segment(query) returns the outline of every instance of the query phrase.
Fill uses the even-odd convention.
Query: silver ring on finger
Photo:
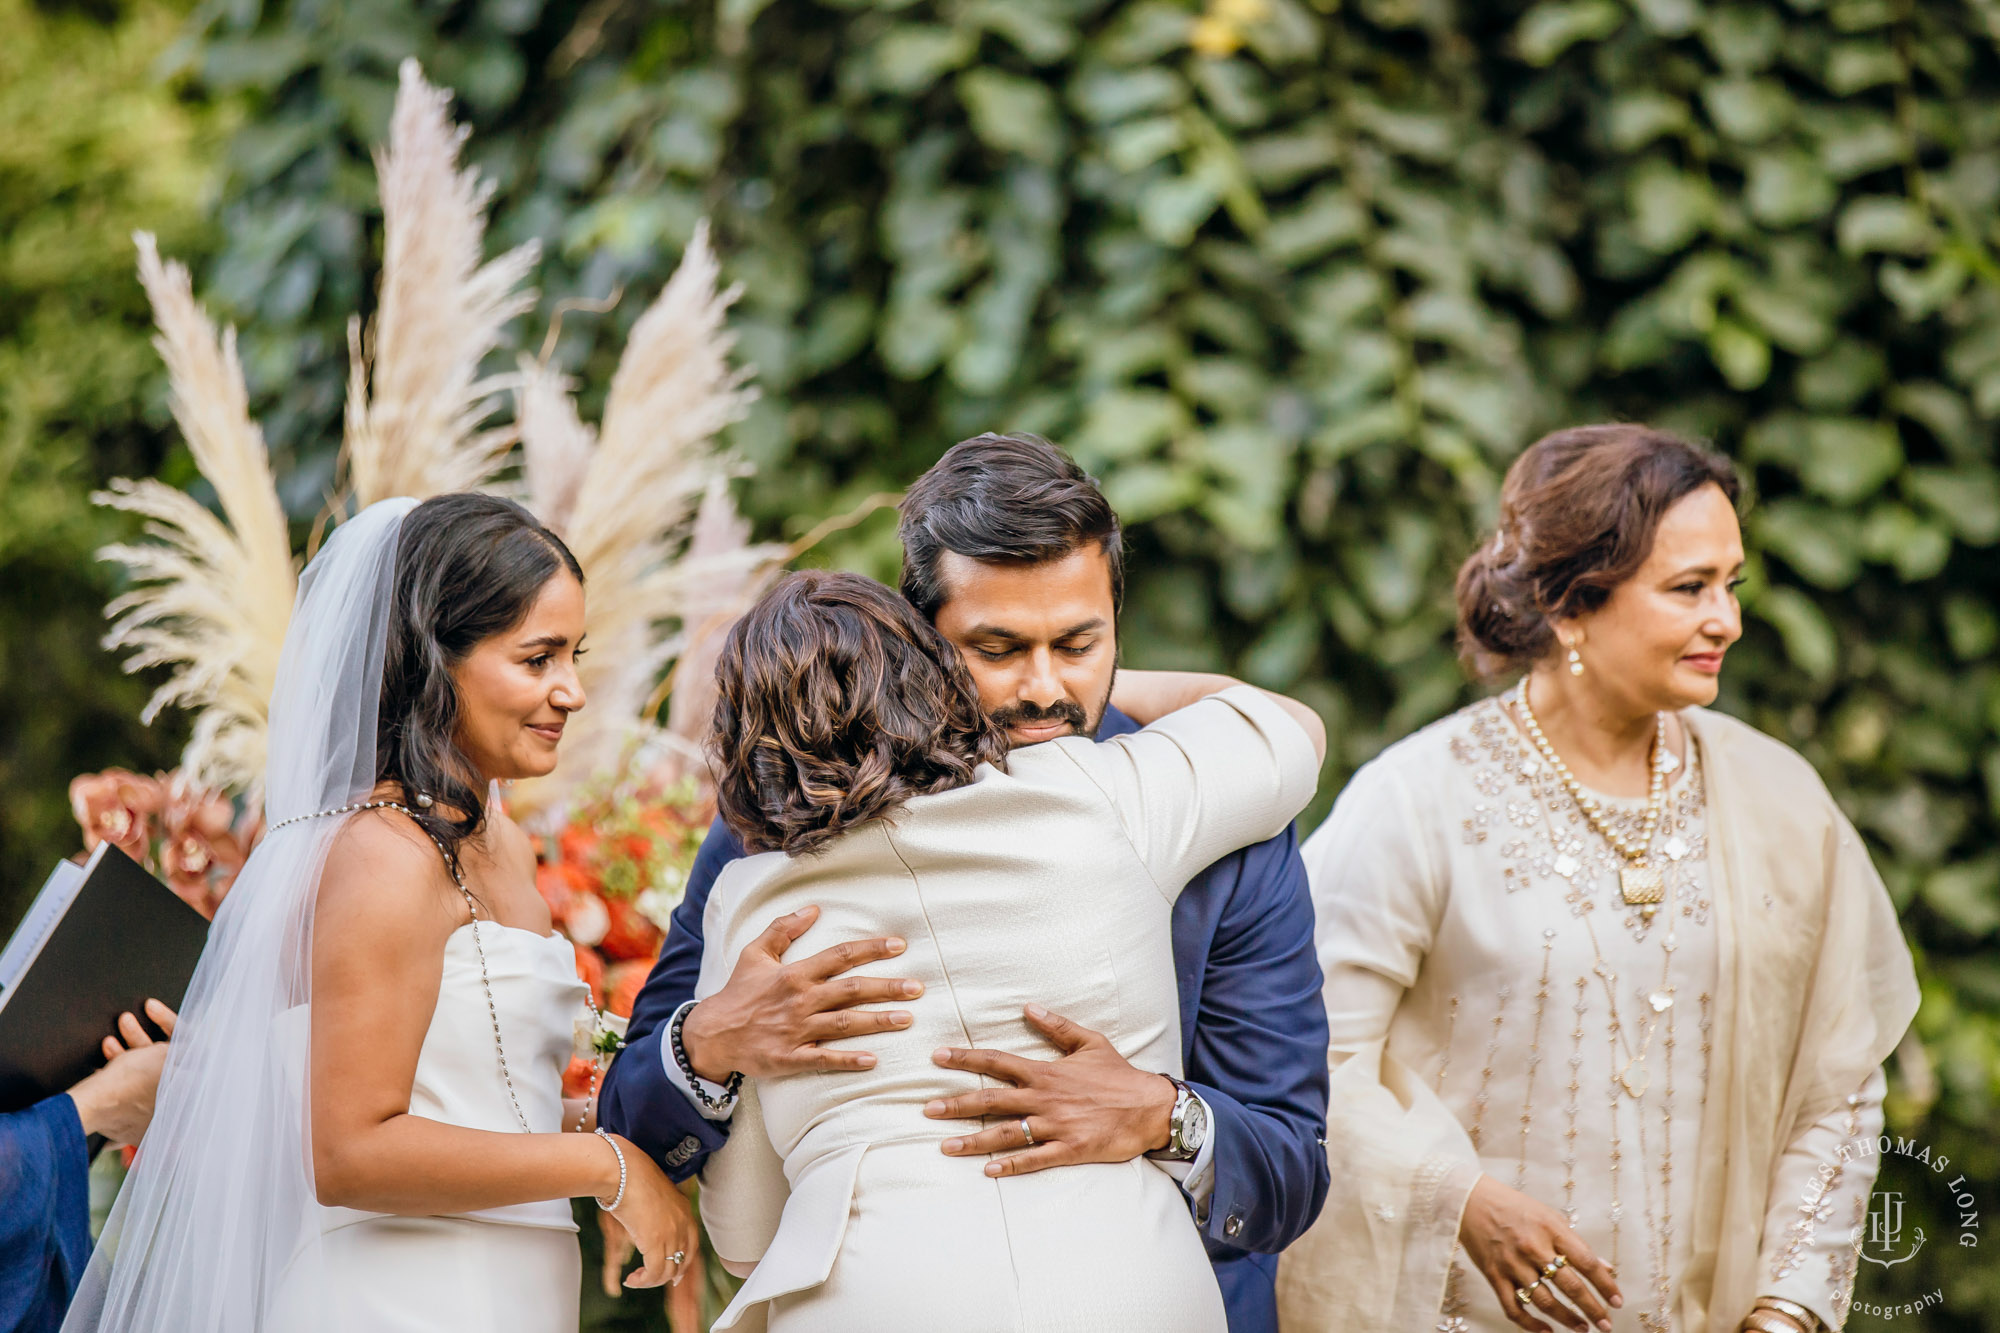
[[[686,1251],[677,1251],[668,1256],[669,1261],[678,1267],[683,1264],[686,1258]]]
[[[1024,1140],[1023,1147],[1033,1147],[1037,1142],[1033,1134],[1027,1118],[1023,1117],[1018,1121]]]

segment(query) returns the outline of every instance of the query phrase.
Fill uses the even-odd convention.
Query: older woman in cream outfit
[[[1809,766],[1783,745],[1705,706],[1741,625],[1734,592],[1743,559],[1730,464],[1692,444],[1635,425],[1563,430],[1533,445],[1508,473],[1499,530],[1460,572],[1461,640],[1478,667],[1526,672],[1516,685],[1399,743],[1360,770],[1306,848],[1331,1030],[1330,1199],[1315,1229],[1283,1258],[1279,1288],[1284,1328],[1352,1333],[1531,1329],[1800,1333],[1845,1322],[1876,1159],[1862,1148],[1881,1131],[1882,1062],[1903,1034],[1918,1001],[1908,950],[1862,843]]]
[[[1212,1273],[1176,1181],[1152,1161],[1077,1165],[1009,1176],[1000,1160],[944,1156],[940,1143],[983,1126],[924,1118],[925,1103],[978,1088],[985,1080],[932,1063],[935,1047],[981,1046],[1030,1057],[1049,1053],[1021,1016],[1033,996],[1104,1036],[1132,1065],[1178,1079],[1180,1048],[1169,914],[1185,881],[1221,854],[1277,834],[1311,798],[1324,741],[1320,722],[1303,706],[1220,677],[1125,673],[1115,702],[1151,727],[1103,745],[1073,737],[1006,752],[954,650],[895,593],[856,575],[802,574],[779,586],[734,629],[718,669],[719,699],[713,746],[722,815],[754,853],[722,874],[706,907],[706,959],[697,994],[715,991],[726,967],[775,915],[816,904],[821,916],[797,947],[873,934],[903,938],[907,950],[888,967],[923,984],[911,1030],[853,1041],[875,1064],[833,1080],[811,1073],[761,1080],[744,1091],[731,1137],[703,1174],[702,1209],[719,1256],[750,1277],[717,1329],[764,1305],[774,1331],[1220,1331],[1226,1322]],[[1019,1122],[1021,1147],[1034,1143],[1033,1118]]]

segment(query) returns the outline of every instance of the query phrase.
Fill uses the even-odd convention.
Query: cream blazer
[[[1182,1066],[1169,915],[1184,883],[1224,853],[1277,835],[1313,796],[1319,764],[1306,733],[1266,694],[1237,686],[1106,744],[1073,737],[1012,751],[1005,770],[984,764],[967,787],[914,799],[893,816],[852,829],[816,856],[755,855],[731,864],[718,879],[705,911],[706,949],[697,997],[720,988],[743,947],[779,915],[817,904],[822,916],[789,953],[800,958],[841,940],[895,934],[908,942],[904,955],[858,971],[922,980],[912,1029],[839,1043],[878,1056],[871,1071],[762,1079],[747,1089],[727,1145],[711,1158],[703,1177],[702,1214],[719,1255],[758,1266],[716,1328],[729,1329],[751,1308],[770,1301],[771,1329],[917,1329],[961,1329],[1223,1329],[1221,1303],[1183,1196],[1172,1179],[1151,1162],[1075,1166],[999,1181],[983,1176],[984,1160],[944,1157],[940,1140],[981,1129],[979,1122],[926,1120],[925,1102],[975,1089],[987,1080],[935,1066],[931,1052],[943,1046],[991,1048],[1041,1060],[1058,1054],[1023,1021],[1023,1004],[1036,1001],[1106,1036],[1134,1066],[1177,1076]]]

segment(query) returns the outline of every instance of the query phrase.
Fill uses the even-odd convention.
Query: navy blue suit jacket
[[[1206,1215],[1197,1218],[1223,1294],[1232,1333],[1276,1333],[1275,1255],[1305,1232],[1321,1210],[1330,1182],[1323,1142],[1328,1096],[1327,1027],[1313,942],[1314,916],[1295,829],[1226,857],[1189,882],[1176,903],[1172,924],[1186,1078],[1212,1110],[1214,1185]],[[676,1180],[688,1178],[724,1140],[728,1123],[706,1120],[666,1076],[662,1046],[668,1019],[695,991],[703,949],[703,914],[710,890],[723,867],[746,853],[718,820],[699,852],[656,965],[635,1003],[625,1047],[604,1078],[601,1123],[647,1150]],[[1109,709],[1097,739],[1138,730],[1128,717]]]

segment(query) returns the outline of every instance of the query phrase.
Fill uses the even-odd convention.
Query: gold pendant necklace
[[[1620,894],[1627,905],[1640,907],[1642,917],[1650,922],[1665,894],[1664,870],[1651,862],[1650,847],[1664,810],[1666,777],[1670,769],[1665,712],[1657,713],[1655,735],[1649,758],[1649,793],[1638,843],[1630,843],[1613,830],[1600,811],[1599,802],[1585,790],[1543,732],[1529,702],[1529,681],[1524,677],[1515,698],[1526,730],[1544,762],[1548,764],[1589,824],[1626,863],[1619,868]]]

